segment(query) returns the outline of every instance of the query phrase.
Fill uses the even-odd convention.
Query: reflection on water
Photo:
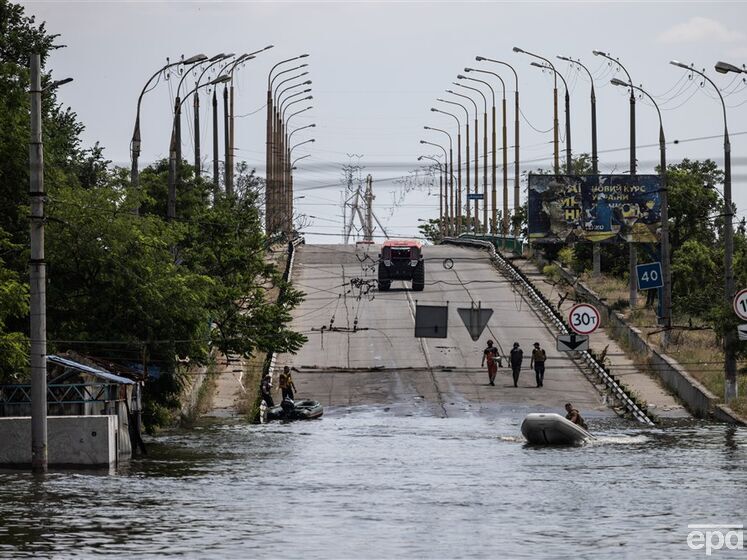
[[[688,523],[743,523],[747,474],[747,431],[704,423],[686,423],[647,430],[611,417],[589,422],[598,440],[578,448],[540,448],[525,445],[519,432],[520,418],[492,417],[437,418],[427,417],[393,417],[378,409],[330,412],[321,421],[257,426],[235,423],[209,424],[188,432],[166,434],[150,444],[149,456],[111,474],[91,472],[54,472],[39,479],[25,472],[0,471],[0,557],[180,556],[206,558],[246,557],[331,558],[574,557],[615,558],[631,556],[666,558],[701,557],[687,548]]]

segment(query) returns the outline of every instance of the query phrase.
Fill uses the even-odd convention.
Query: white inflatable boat
[[[531,413],[522,421],[521,432],[530,444],[545,445],[570,445],[583,443],[594,438],[589,432],[558,414],[552,413]]]

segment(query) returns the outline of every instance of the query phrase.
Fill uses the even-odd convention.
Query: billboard
[[[582,241],[609,242],[658,243],[661,221],[660,187],[660,175],[543,175],[529,174],[528,227],[530,242],[553,243]]]

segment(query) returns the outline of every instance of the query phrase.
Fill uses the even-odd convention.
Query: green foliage
[[[419,230],[425,239],[435,244],[440,243],[443,238],[442,231],[441,218],[436,219],[429,219],[426,223],[422,223],[417,226]]]
[[[0,257],[0,382],[17,382],[21,380],[28,366],[29,341],[26,335],[20,331],[20,322],[26,318],[29,308],[29,289],[27,284],[21,282],[18,273],[5,267],[3,259]],[[7,234],[0,230],[0,256],[7,251],[17,251],[21,248],[9,242]]]
[[[561,249],[558,253],[558,259],[564,267],[572,269],[576,268],[577,263],[574,246],[566,246]]]

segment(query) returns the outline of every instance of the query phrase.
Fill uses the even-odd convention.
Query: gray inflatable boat
[[[552,413],[531,413],[522,421],[521,432],[530,444],[541,445],[575,445],[582,444],[595,438],[589,432],[558,414]]]

